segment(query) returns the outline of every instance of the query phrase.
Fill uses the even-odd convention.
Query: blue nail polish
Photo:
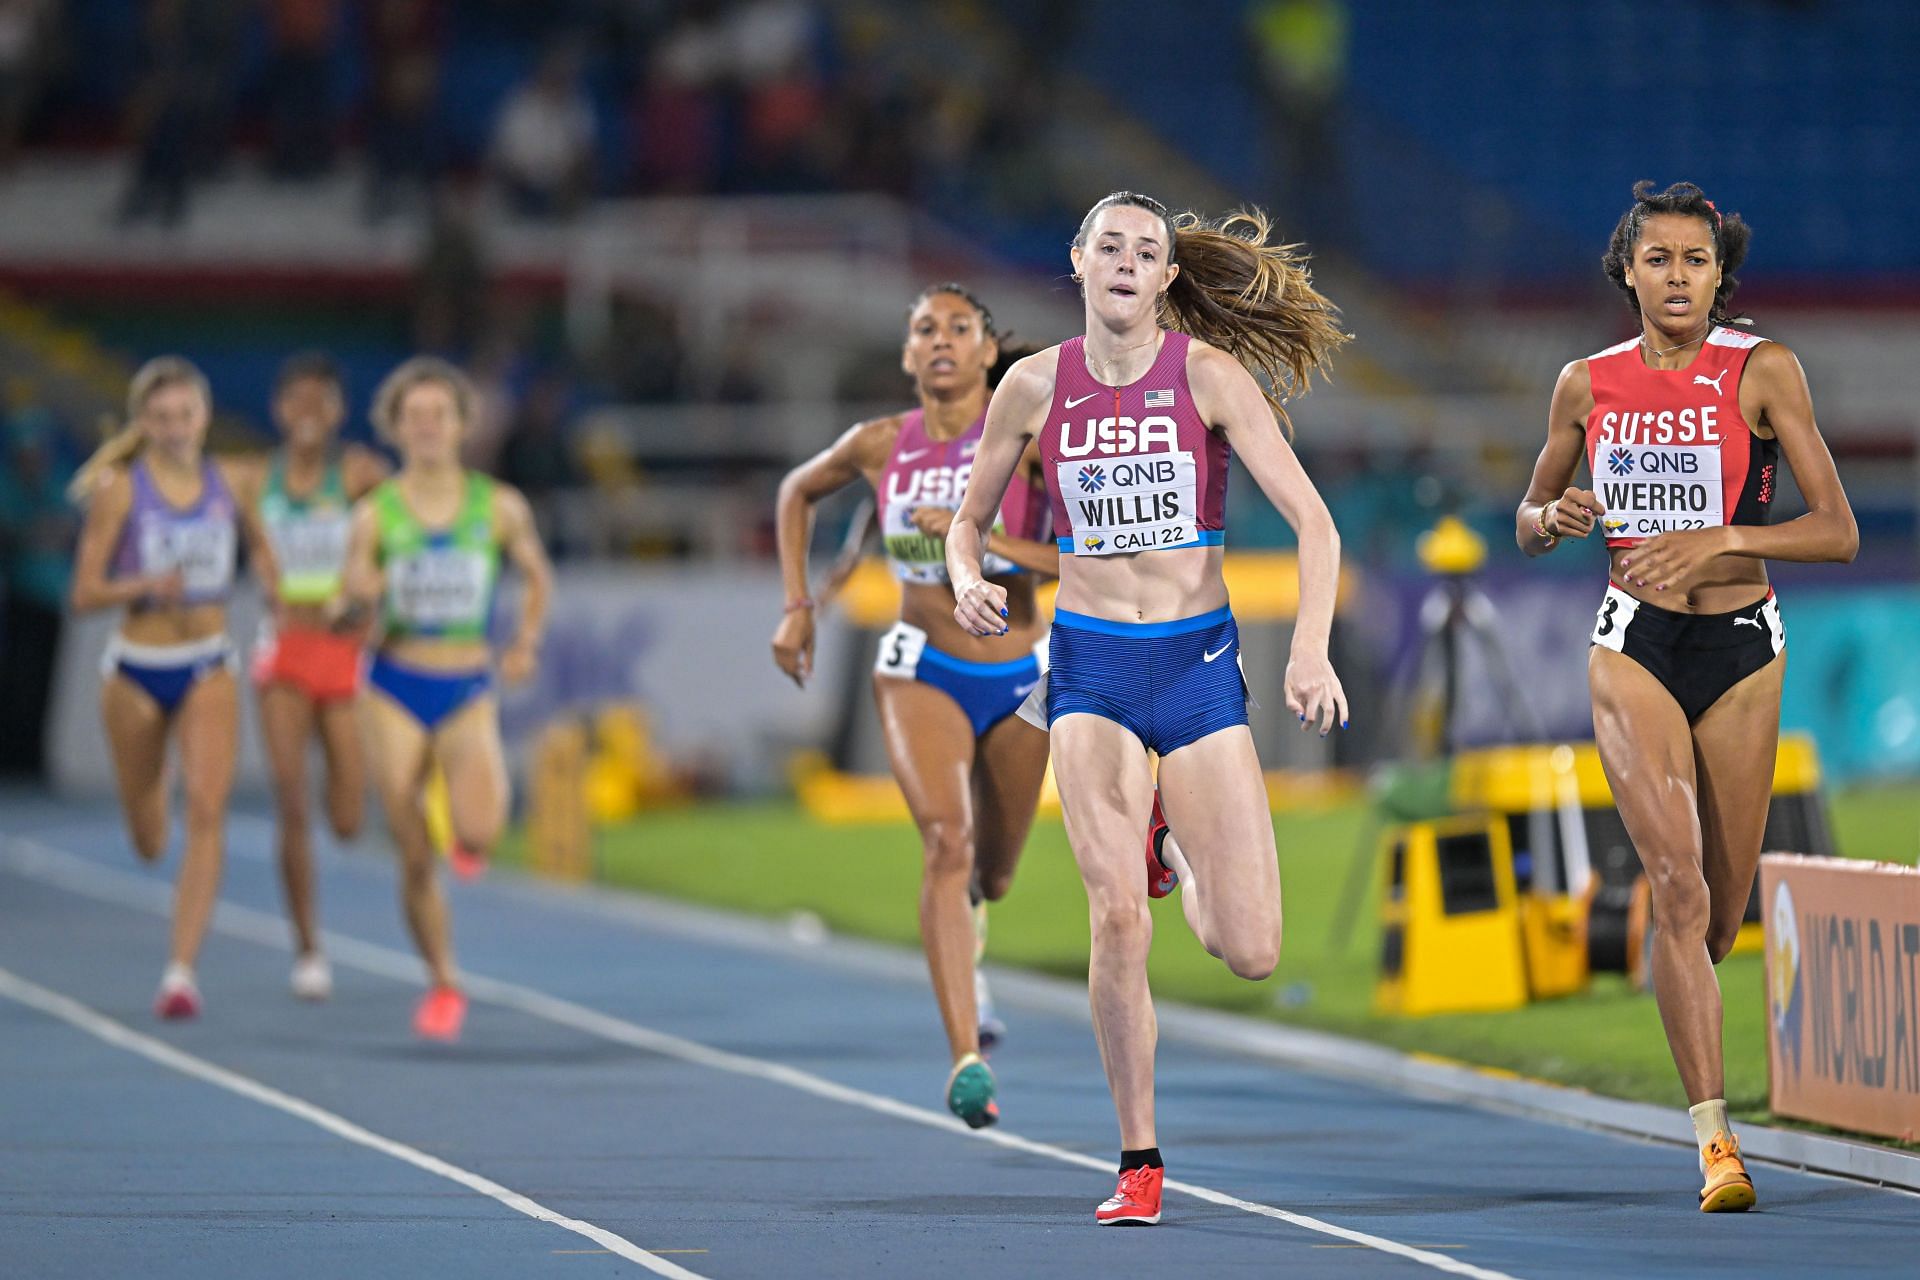
[[[1009,615],[1007,608],[1003,607],[1000,610],[1000,616],[1006,619]]]
[[[1343,730],[1348,728],[1348,721],[1343,720],[1340,725]]]

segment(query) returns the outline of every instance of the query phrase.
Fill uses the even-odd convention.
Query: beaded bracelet
[[[1556,498],[1551,500],[1541,508],[1540,516],[1532,524],[1533,531],[1544,540],[1546,546],[1550,548],[1556,545],[1561,535],[1551,533],[1546,527],[1547,513],[1556,507],[1561,499]]]

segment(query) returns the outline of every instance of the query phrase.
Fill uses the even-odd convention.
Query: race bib
[[[1721,454],[1719,448],[1666,445],[1600,444],[1595,450],[1592,467],[1599,497],[1606,511],[1600,522],[1608,539],[1642,539],[1670,531],[1718,526],[1724,524]]]
[[[274,520],[268,526],[273,546],[283,578],[315,578],[339,574],[344,564],[350,532],[350,517],[343,511]]]
[[[927,642],[925,630],[900,620],[882,637],[876,655],[875,674],[911,680],[916,677],[918,664]]]
[[[178,569],[182,574],[185,592],[192,597],[217,594],[225,589],[232,579],[236,556],[236,533],[230,519],[182,521],[160,520],[146,522],[141,529],[139,549],[143,574],[166,574]]]
[[[1071,553],[1078,555],[1107,555],[1199,544],[1196,464],[1191,451],[1173,451],[1113,458],[1063,460],[1057,463],[1057,483],[1071,522]],[[1069,549],[1064,538],[1061,549]]]
[[[428,548],[391,563],[388,568],[388,601],[393,614],[411,627],[426,628],[457,626],[484,621],[490,583],[490,565],[486,555],[466,548]]]
[[[920,583],[947,583],[944,539],[923,533],[911,518],[914,510],[928,506],[938,506],[948,510],[958,509],[942,503],[914,502],[909,500],[890,502],[886,509],[883,540],[886,554],[897,577],[904,581]],[[1018,567],[1001,556],[989,553],[982,558],[982,575],[986,577],[1000,576],[1014,571]],[[991,532],[1005,536],[1004,523],[997,521]]]

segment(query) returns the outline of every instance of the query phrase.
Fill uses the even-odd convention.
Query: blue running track
[[[1159,1229],[1096,1229],[1091,1211],[1113,1189],[1114,1123],[1086,1018],[1002,999],[1011,1037],[995,1058],[1005,1124],[971,1135],[941,1112],[944,1044],[921,970],[904,952],[790,941],[772,930],[605,893],[560,890],[504,875],[451,889],[457,941],[475,1003],[459,1046],[421,1045],[408,1030],[422,978],[403,934],[390,864],[371,853],[322,852],[322,910],[337,975],[331,1003],[304,1005],[287,994],[288,950],[265,820],[236,815],[222,907],[199,969],[207,1012],[196,1024],[159,1025],[148,1008],[165,955],[171,870],[135,866],[113,812],[11,793],[0,806],[0,1277],[186,1280],[262,1275],[383,1277],[794,1276],[1289,1277],[1831,1276],[1920,1274],[1920,1197],[1756,1165],[1761,1209],[1746,1215],[1699,1215],[1695,1162],[1685,1150],[1405,1096],[1166,1039],[1159,1054],[1160,1139],[1180,1183]]]

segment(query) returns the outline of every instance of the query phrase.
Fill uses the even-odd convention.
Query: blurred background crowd
[[[324,347],[348,370],[355,438],[380,374],[417,350],[461,360],[487,393],[469,460],[526,490],[563,565],[657,567],[747,583],[771,562],[773,489],[781,473],[858,417],[907,402],[897,351],[907,303],[927,281],[964,279],[1023,340],[1044,345],[1079,331],[1064,249],[1088,203],[1119,186],[1211,213],[1257,202],[1315,252],[1317,279],[1358,337],[1327,384],[1296,407],[1298,446],[1336,514],[1361,593],[1345,624],[1356,658],[1383,684],[1420,643],[1418,534],[1454,512],[1492,544],[1483,584],[1504,610],[1509,649],[1580,648],[1600,568],[1597,556],[1557,555],[1529,573],[1511,550],[1511,526],[1558,368],[1633,331],[1597,260],[1636,179],[1693,180],[1757,231],[1740,308],[1799,351],[1864,535],[1858,564],[1818,570],[1793,614],[1803,678],[1788,707],[1841,771],[1920,773],[1920,690],[1896,658],[1914,623],[1920,420],[1909,363],[1920,334],[1920,204],[1899,195],[1920,190],[1920,23],[1896,0],[1616,0],[1555,8],[1397,0],[1054,0],[0,0],[0,554],[5,556],[5,715],[18,716],[47,688],[77,515],[58,495],[142,358],[178,350],[211,375],[224,448],[267,445],[273,372],[292,349]],[[1285,547],[1286,526],[1263,502],[1233,504],[1232,547]],[[1,767],[38,767],[36,735],[0,735]],[[1585,714],[1578,687],[1547,718]]]

